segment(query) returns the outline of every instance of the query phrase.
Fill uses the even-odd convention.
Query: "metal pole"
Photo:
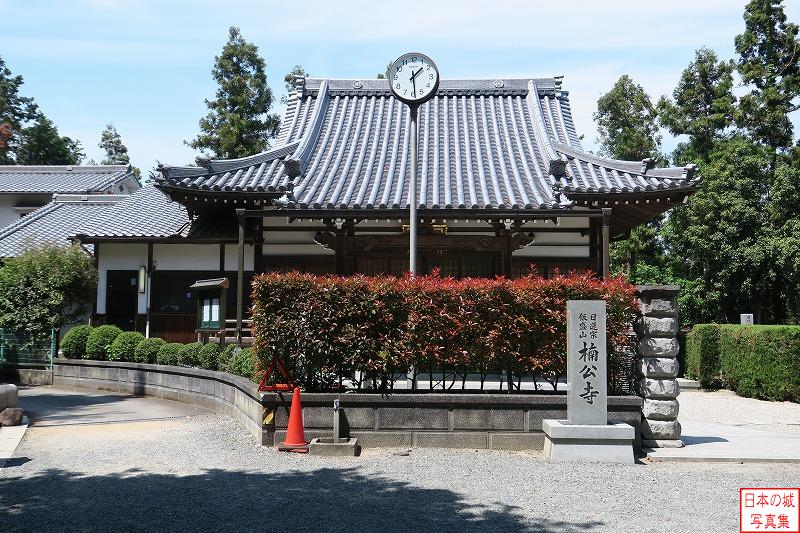
[[[418,152],[417,117],[418,106],[414,105],[410,105],[410,145],[411,149],[410,162],[410,174],[409,195],[410,215],[409,228],[410,232],[409,247],[409,269],[412,276],[416,275],[417,271],[417,183],[417,156]]]
[[[237,345],[241,347],[242,343],[243,311],[244,271],[244,256],[245,222],[246,220],[243,209],[237,209],[236,212],[239,225],[238,246],[238,259],[237,282],[237,311],[236,318],[237,322],[236,333]]]

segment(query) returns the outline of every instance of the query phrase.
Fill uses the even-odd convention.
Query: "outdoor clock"
[[[434,62],[427,56],[420,53],[413,52],[404,54],[392,63],[389,75],[389,80],[392,94],[401,101],[411,106],[416,106],[425,102],[434,96],[439,84],[439,72]]]

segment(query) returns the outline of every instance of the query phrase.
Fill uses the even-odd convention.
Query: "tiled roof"
[[[123,180],[132,176],[130,167],[122,165],[97,165],[95,166],[0,166],[0,194],[27,193],[44,193],[87,194],[105,192]]]
[[[692,169],[652,169],[648,163],[606,160],[583,151],[572,118],[568,99],[557,78],[489,80],[442,80],[435,98],[419,107],[419,126],[419,201],[422,208],[468,208],[546,209],[568,206],[570,193],[610,193],[693,189]],[[204,167],[163,167],[155,185],[172,194],[231,192],[267,197],[289,192],[289,208],[329,210],[341,209],[406,208],[408,204],[410,114],[408,108],[391,96],[386,80],[339,80],[301,79],[291,99],[273,150],[237,160],[212,160]]]
[[[67,245],[69,237],[80,227],[92,219],[110,211],[125,196],[113,195],[54,195],[54,200],[0,230],[0,257],[15,257],[28,248],[49,243]]]
[[[234,241],[238,238],[238,225],[234,215],[207,216],[191,218],[183,205],[173,201],[165,194],[152,185],[146,185],[141,189],[93,219],[88,223],[76,228],[71,235],[80,237],[82,241],[111,240],[116,238],[150,240],[179,238],[186,239],[202,239]],[[249,230],[247,239],[252,239],[255,233]]]

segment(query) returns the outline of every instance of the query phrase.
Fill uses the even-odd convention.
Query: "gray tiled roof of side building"
[[[549,78],[497,80],[442,80],[436,97],[419,108],[419,158],[420,204],[422,208],[498,208],[529,209],[559,207],[569,202],[560,192],[570,193],[655,191],[696,187],[691,168],[655,169],[649,163],[606,160],[583,151],[574,125],[566,92],[560,89],[560,80]],[[274,150],[236,160],[209,161],[205,167],[164,167],[156,185],[165,189],[259,193],[292,190],[291,207],[319,209],[356,208],[406,208],[409,178],[409,109],[392,97],[386,81],[300,79],[297,92],[290,99]]]
[[[108,191],[118,183],[132,176],[130,167],[121,165],[61,166],[32,166],[10,165],[0,167],[0,194],[29,193],[45,193],[88,194]]]
[[[63,245],[69,244],[68,238],[74,233],[76,229],[90,220],[107,212],[126,197],[119,195],[59,195],[54,195],[53,201],[28,214],[0,230],[0,257],[6,258],[20,255],[25,249],[49,243]],[[87,246],[87,250],[91,252],[91,246]]]

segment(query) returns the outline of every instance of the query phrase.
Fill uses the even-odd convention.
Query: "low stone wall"
[[[204,407],[232,417],[243,425],[260,444],[269,444],[263,441],[265,433],[262,428],[262,408],[257,384],[245,378],[225,373],[192,368],[147,364],[65,359],[57,359],[54,366],[53,385],[66,388],[84,388],[158,397]]]
[[[398,392],[388,395],[373,393],[302,393],[303,413],[306,438],[330,436],[332,432],[333,400],[340,398],[343,436],[357,437],[363,447],[436,447],[517,450],[541,450],[543,446],[542,419],[566,419],[566,396],[562,394],[415,393]],[[275,445],[284,440],[292,397],[290,393],[260,393],[252,381],[226,373],[171,366],[84,360],[56,359],[52,384],[59,387],[101,390],[159,397],[205,407],[230,416],[238,421],[263,445]],[[635,427],[637,435],[636,450],[640,450],[640,438],[642,399],[637,396],[613,396],[608,399],[609,421],[625,422]]]
[[[340,399],[342,432],[358,438],[362,446],[436,447],[515,450],[542,450],[544,443],[542,419],[566,419],[566,394],[549,394],[415,393],[397,392],[390,395],[382,395],[375,393],[303,393],[302,398],[306,439],[331,435],[334,399]],[[265,441],[276,445],[285,438],[292,394],[267,393],[262,396],[265,412]],[[628,423],[636,428],[636,451],[640,449],[640,437],[642,399],[636,396],[613,396],[608,399],[609,421]]]

